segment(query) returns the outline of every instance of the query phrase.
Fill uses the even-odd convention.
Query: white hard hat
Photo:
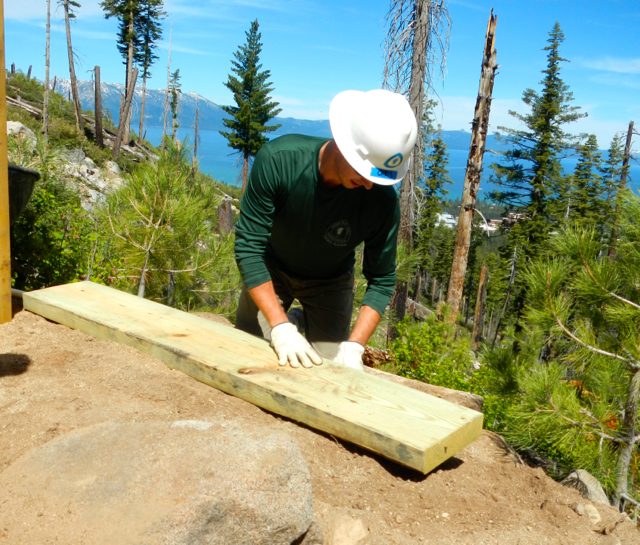
[[[363,177],[377,184],[392,185],[400,181],[408,171],[411,153],[415,145],[418,130],[415,116],[405,96],[387,90],[379,89],[367,92],[357,91],[345,91],[338,94],[331,103],[329,116],[332,135],[341,153],[353,168]]]

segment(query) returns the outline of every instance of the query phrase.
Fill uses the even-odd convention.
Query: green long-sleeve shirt
[[[328,190],[319,179],[319,151],[328,139],[288,134],[264,145],[257,154],[241,204],[241,213],[236,228],[235,254],[237,263],[245,283],[249,289],[271,280],[266,264],[302,278],[329,278],[353,270],[355,262],[355,248],[364,241],[363,273],[369,283],[363,302],[382,315],[394,289],[396,260],[396,240],[399,221],[398,201],[394,187],[375,184],[369,191],[364,188],[348,189],[342,186]]]

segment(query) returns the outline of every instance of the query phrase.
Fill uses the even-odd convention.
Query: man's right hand
[[[278,357],[279,364],[283,366],[289,364],[293,367],[299,367],[300,363],[307,368],[324,363],[322,359],[298,331],[295,325],[289,322],[285,322],[279,324],[272,328],[271,333],[271,343]]]

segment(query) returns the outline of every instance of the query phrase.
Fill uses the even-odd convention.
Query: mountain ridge
[[[198,107],[199,131],[224,131],[223,118],[227,116],[221,106],[194,92],[181,93],[179,101],[178,118],[181,129],[194,129],[196,106]],[[303,120],[291,117],[276,117],[272,122],[283,125],[270,136],[274,137],[294,133],[322,137],[331,138],[331,133],[329,120]],[[164,123],[165,98],[166,92],[162,89],[147,89],[145,105],[145,128],[162,128]],[[124,84],[101,82],[103,114],[107,116],[107,111],[117,126],[119,119],[120,96],[124,94]],[[471,139],[471,133],[463,130],[441,132],[442,137],[450,150],[468,150]],[[95,107],[94,81],[77,81],[82,109],[94,111]],[[142,92],[142,86],[136,86],[133,103],[132,129],[137,132],[139,125],[139,117]],[[67,98],[70,96],[70,82],[67,78],[57,80],[56,92]],[[487,137],[487,147],[496,150],[506,149],[504,145],[493,135]]]

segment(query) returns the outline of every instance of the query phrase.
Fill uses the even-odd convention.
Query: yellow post
[[[10,241],[9,200],[8,187],[8,166],[6,122],[7,118],[6,107],[6,82],[5,59],[4,14],[4,1],[0,0],[0,324],[10,321],[12,317],[11,298],[11,274]]]

